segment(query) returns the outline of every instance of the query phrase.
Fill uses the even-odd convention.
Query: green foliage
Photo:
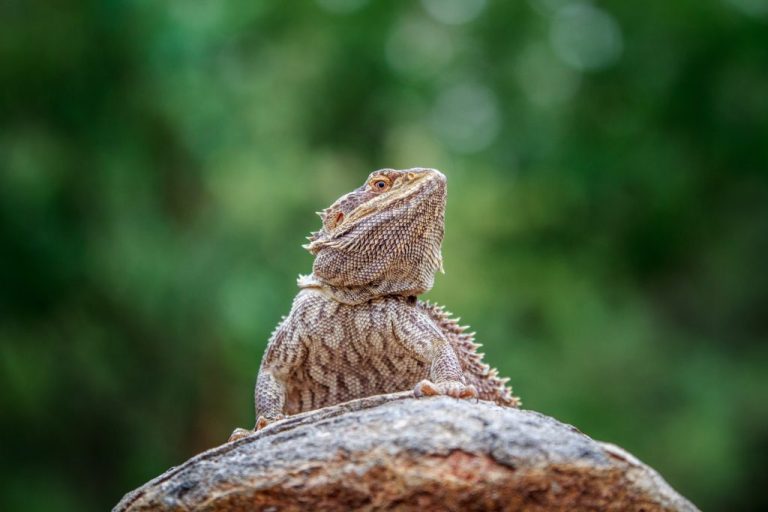
[[[234,427],[252,425],[251,388],[269,332],[290,307],[296,274],[309,272],[312,258],[298,247],[319,222],[313,214],[379,167],[438,166],[449,178],[445,267],[429,297],[455,310],[477,331],[489,361],[510,377],[526,406],[568,421],[595,437],[624,446],[660,471],[670,483],[706,510],[766,509],[764,458],[768,449],[768,271],[768,9],[758,0],[575,3],[568,0],[373,2],[362,0],[320,0],[313,2],[176,1],[28,2],[9,0],[0,4],[0,428],[0,502],[3,510],[105,510],[125,492],[197,452],[224,441]]]

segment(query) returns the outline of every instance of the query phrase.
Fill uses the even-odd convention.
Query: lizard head
[[[431,288],[437,271],[442,269],[441,246],[444,230],[444,213],[446,193],[446,177],[435,169],[416,168],[405,170],[384,169],[373,172],[361,187],[343,196],[319,214],[323,221],[323,228],[309,237],[310,243],[304,247],[315,256],[313,275],[326,284],[338,288],[353,288],[370,297],[381,295],[417,295]]]

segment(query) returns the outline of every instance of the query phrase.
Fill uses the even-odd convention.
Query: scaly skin
[[[273,333],[261,365],[255,391],[258,429],[282,417],[372,395],[413,389],[416,396],[444,394],[458,398],[479,398],[512,407],[519,406],[519,401],[494,370],[483,363],[470,334],[438,306],[419,301],[415,298],[432,287],[435,273],[442,269],[441,244],[443,239],[446,177],[437,170],[420,168],[405,170],[383,169],[372,173],[364,185],[344,196],[320,213],[323,228],[309,237],[310,243],[305,246],[315,257],[312,275],[299,277],[300,290],[290,312]]]

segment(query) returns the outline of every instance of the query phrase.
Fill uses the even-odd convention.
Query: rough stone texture
[[[170,470],[125,496],[113,511],[197,510],[214,511],[269,510],[275,511],[310,510],[531,510],[697,511],[696,507],[674,491],[656,472],[616,446],[594,441],[573,427],[535,412],[502,407],[494,404],[441,397],[413,399],[409,392],[371,397],[289,417],[240,440],[211,449]]]

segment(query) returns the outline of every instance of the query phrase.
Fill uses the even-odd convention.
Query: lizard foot
[[[418,383],[414,389],[414,395],[417,397],[443,395],[461,399],[469,399],[478,397],[477,389],[472,385],[466,385],[457,381],[447,381],[438,383],[434,383],[428,380],[423,380]]]
[[[230,436],[227,442],[232,442],[246,437],[254,433],[254,430],[250,430],[241,428],[236,428]]]
[[[232,442],[246,437],[253,434],[259,430],[274,422],[284,418],[284,415],[281,414],[273,418],[268,418],[264,416],[259,416],[255,426],[252,430],[240,428],[236,428],[230,436],[227,442]]]
[[[257,431],[262,429],[268,425],[276,421],[280,420],[284,418],[284,414],[280,414],[272,418],[268,418],[262,415],[258,419],[255,426],[254,431]]]

